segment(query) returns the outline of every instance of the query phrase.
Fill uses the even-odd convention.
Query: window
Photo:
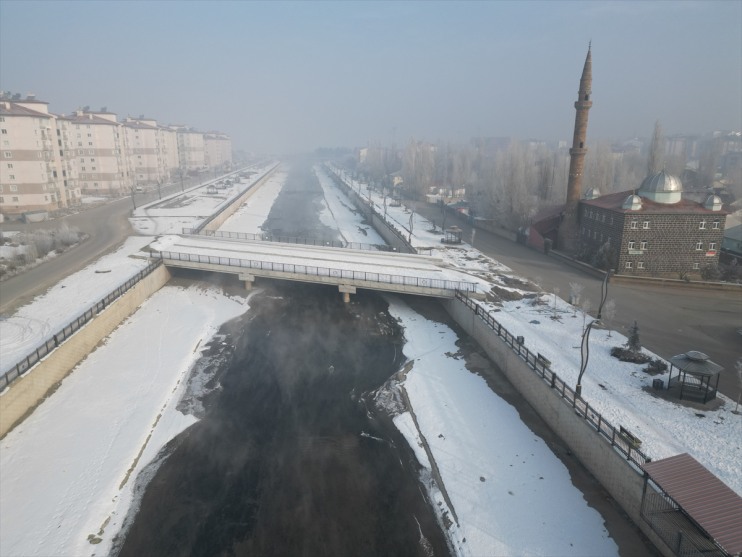
[[[629,261],[627,261],[625,266],[627,270],[628,269],[632,269],[633,263]]]
[[[20,199],[16,196],[13,196],[12,199],[13,202],[18,202],[19,200]]]
[[[644,262],[640,261],[638,262],[637,263],[637,269],[644,269]]]
[[[633,250],[635,247],[635,242],[633,241],[629,241],[628,244],[628,248],[629,250]]]
[[[4,127],[1,131],[2,134],[7,134],[7,129],[4,129]]]
[[[715,251],[716,249],[716,243],[714,242],[710,242],[709,245],[709,251]]]
[[[95,160],[96,159],[92,158],[91,157],[90,162],[95,162]]]
[[[606,218],[606,215],[604,214],[602,214],[601,219],[602,222],[605,222]]]
[[[15,175],[11,174],[10,176],[9,174],[9,179],[11,180],[15,180]]]
[[[4,202],[4,197],[0,196],[0,203],[4,203],[5,201]]]
[[[649,221],[644,221],[642,227],[642,228],[646,230],[650,228],[649,223]]]
[[[5,151],[4,154],[5,158],[10,158],[12,157],[12,153],[7,151]]]
[[[696,245],[696,249],[697,251],[701,251],[703,248],[703,242],[699,241]]]
[[[637,229],[638,227],[638,221],[631,221],[631,229]]]
[[[9,188],[11,192],[17,192],[18,190],[17,185],[10,185]]]
[[[698,270],[700,267],[699,263],[693,263],[693,268],[694,270]]]
[[[640,249],[645,250],[647,249],[648,245],[647,241],[642,241],[641,240]]]
[[[712,227],[714,230],[718,230],[720,227],[720,221],[714,221]]]
[[[91,146],[94,144],[92,142],[88,142],[88,145]]]
[[[706,221],[704,220],[699,223],[699,229],[706,229]]]
[[[7,166],[10,170],[11,169],[13,168],[13,164],[12,163],[8,163]]]

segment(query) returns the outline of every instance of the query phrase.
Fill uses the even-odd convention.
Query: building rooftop
[[[605,209],[609,209],[617,212],[637,214],[683,214],[694,213],[714,215],[727,215],[729,212],[723,209],[719,211],[714,211],[706,208],[700,203],[686,199],[682,199],[676,203],[670,204],[657,202],[642,196],[641,197],[641,207],[635,210],[627,209],[622,206],[629,196],[635,195],[633,190],[604,195],[595,199],[584,199],[580,202],[587,206],[591,206]]]

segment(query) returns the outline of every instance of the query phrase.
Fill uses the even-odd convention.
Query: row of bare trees
[[[419,141],[413,138],[401,149],[370,145],[365,151],[365,158],[359,169],[370,179],[384,186],[391,186],[390,176],[395,173],[402,177],[407,195],[422,199],[426,194],[439,193],[452,197],[461,192],[478,216],[495,219],[501,224],[512,229],[529,224],[540,210],[563,203],[566,197],[569,163],[568,149],[551,147],[542,142],[490,142],[479,140],[463,146]],[[676,176],[682,175],[687,163],[683,157],[666,155],[661,126],[657,121],[651,143],[644,154],[635,148],[617,152],[607,140],[590,143],[584,171],[583,192],[594,187],[602,194],[638,189],[646,176],[663,169]],[[708,174],[706,182],[713,181],[713,171],[718,158],[710,148],[707,160],[700,160],[699,176]]]

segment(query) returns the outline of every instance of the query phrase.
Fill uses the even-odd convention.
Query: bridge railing
[[[142,279],[156,269],[162,262],[158,260],[153,260],[145,268],[129,279],[100,300],[92,305],[85,311],[69,322],[43,342],[38,345],[17,363],[0,375],[0,391],[23,374],[75,333],[114,301],[125,293]]]
[[[395,248],[385,245],[338,241],[329,241],[311,238],[304,238],[285,236],[278,236],[262,233],[257,234],[252,233],[206,230],[195,228],[182,228],[182,234],[187,235],[194,235],[226,239],[230,239],[248,241],[257,241],[319,246],[327,247],[353,249],[360,250],[393,252]]]
[[[247,271],[251,269],[258,270],[298,274],[312,276],[324,276],[337,279],[345,279],[372,282],[382,284],[390,284],[451,291],[474,292],[478,289],[476,283],[427,278],[371,272],[274,262],[185,253],[179,252],[163,251],[159,253],[159,259],[243,268]]]
[[[456,299],[462,302],[490,327],[543,381],[550,385],[553,392],[574,408],[576,414],[581,417],[630,462],[636,466],[636,470],[641,473],[641,467],[645,462],[650,462],[651,458],[638,449],[635,442],[625,436],[621,429],[615,427],[593,408],[555,373],[550,368],[550,362],[532,352],[523,345],[523,337],[514,336],[495,319],[492,313],[483,308],[463,292],[456,292]]]

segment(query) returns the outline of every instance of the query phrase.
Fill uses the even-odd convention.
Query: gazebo
[[[679,397],[682,401],[684,397],[697,400],[702,400],[704,404],[708,401],[716,398],[719,380],[719,375],[723,368],[709,359],[707,355],[698,351],[690,351],[686,353],[677,355],[669,359],[671,364],[668,382],[668,390],[677,384],[679,388]],[[673,379],[673,369],[677,369],[677,374]],[[713,380],[714,386],[710,387]]]
[[[462,230],[457,226],[453,225],[445,230],[444,238],[441,239],[441,242],[447,244],[460,244],[462,241]]]

